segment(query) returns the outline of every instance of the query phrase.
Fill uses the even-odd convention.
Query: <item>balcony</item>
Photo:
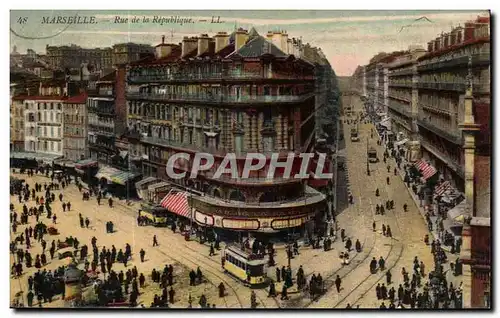
[[[444,115],[451,116],[451,111],[437,107],[435,107],[421,103],[419,101],[419,106],[425,110],[435,113]]]
[[[127,99],[132,100],[150,100],[170,102],[177,101],[189,103],[194,102],[210,103],[217,104],[221,103],[242,104],[246,104],[261,103],[265,104],[270,103],[295,103],[303,101],[314,96],[314,93],[308,93],[300,95],[226,95],[188,94],[161,94],[139,93],[127,93]]]
[[[442,137],[447,140],[457,145],[462,145],[462,137],[461,135],[457,135],[446,131],[425,120],[419,119],[418,118],[417,123],[418,125],[432,132],[437,135]]]
[[[247,152],[230,151],[226,149],[211,147],[205,147],[201,145],[190,144],[186,143],[182,143],[178,141],[173,140],[148,136],[149,137],[141,137],[141,142],[162,147],[170,147],[180,149],[190,150],[192,152],[205,152],[210,153],[216,156],[224,156],[228,153],[236,153],[240,157],[244,158],[246,156]],[[278,153],[280,158],[285,157],[292,151],[260,151],[259,153],[266,155],[270,155],[274,153]],[[248,153],[254,153],[253,151]]]
[[[109,98],[113,98],[115,94],[113,89],[98,89],[100,90],[94,89],[90,89],[88,92],[89,97],[100,97]]]
[[[389,84],[389,86],[394,87],[406,87],[411,88],[413,84],[412,82],[408,82],[400,83],[402,82],[397,83],[399,82],[394,82],[390,81]]]
[[[406,97],[402,96],[392,95],[387,96],[392,99],[403,101],[407,103],[411,103],[411,96]]]
[[[192,72],[185,72],[178,74],[168,74],[146,75],[129,75],[127,79],[129,83],[140,84],[154,82],[185,82],[208,81],[242,80],[260,80],[258,79],[266,80],[270,79],[295,81],[300,80],[314,80],[315,76],[295,76],[291,77],[287,76],[281,76],[278,74],[258,72],[228,71],[226,72],[198,73]]]
[[[100,115],[109,116],[113,116],[115,115],[115,111],[114,107],[89,107],[88,110],[89,113],[92,113]]]
[[[469,60],[469,55],[463,55],[458,57],[438,57],[431,60],[425,64],[421,62],[417,67],[419,72],[431,71],[439,69],[448,68],[467,68]],[[472,66],[485,65],[490,65],[490,53],[479,53],[472,55]]]
[[[412,116],[411,113],[411,106],[402,104],[395,101],[391,101],[388,103],[388,107],[393,110],[409,118],[413,117]]]
[[[464,168],[459,164],[452,158],[451,158],[436,147],[432,145],[432,144],[425,140],[421,139],[420,142],[422,146],[423,147],[433,154],[453,170],[460,176],[464,179]]]
[[[408,69],[397,70],[393,71],[388,74],[389,77],[396,76],[404,76],[413,75],[413,69],[411,68],[406,68]]]
[[[450,91],[465,92],[466,88],[466,86],[465,82],[419,82],[417,85],[418,88],[423,89],[437,90],[446,91]]]
[[[262,134],[273,135],[276,133],[275,125],[275,122],[271,120],[267,120],[265,122],[264,120],[261,130]]]

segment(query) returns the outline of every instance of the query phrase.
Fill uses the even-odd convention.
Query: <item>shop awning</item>
[[[111,177],[123,171],[121,171],[115,168],[109,166],[103,165],[105,166],[100,167],[96,175],[95,176],[96,178],[101,179],[103,178],[109,181],[111,181]]]
[[[408,138],[404,138],[403,140],[395,142],[395,144],[394,142],[395,146],[399,146],[404,144],[410,140]]]
[[[161,206],[165,208],[171,212],[181,216],[189,218],[190,216],[190,209],[188,201],[188,192],[180,191],[172,189],[162,200],[160,203]]]
[[[85,159],[83,160],[77,161],[74,168],[81,169],[91,166],[98,166],[98,162],[95,160],[89,159]]]
[[[111,176],[111,181],[118,184],[123,185],[124,185],[130,180],[140,175],[131,172],[125,171],[121,171]]]
[[[449,210],[447,214],[449,218],[455,222],[456,223],[463,223],[465,214],[466,214],[466,200],[462,200],[462,202],[457,205],[453,208]]]
[[[434,167],[425,161],[424,160],[420,160],[415,163],[415,167],[422,173],[422,178],[426,180],[433,176],[437,171]]]
[[[30,152],[11,152],[10,154],[10,158],[17,159],[25,159],[32,160],[41,161],[48,164],[52,164],[54,160],[55,160],[62,157],[61,155],[55,154],[49,154]]]
[[[447,191],[451,186],[451,184],[449,181],[445,181],[438,186],[436,188],[434,191],[434,197],[440,196],[444,194],[446,190]]]
[[[135,183],[136,190],[142,188],[142,186],[152,182],[158,179],[155,178],[153,177],[148,177],[146,178],[141,180]]]
[[[158,182],[160,183],[156,183],[149,186],[148,189],[150,191],[155,191],[157,189],[169,186],[170,184],[166,182]]]
[[[71,160],[62,158],[61,158],[54,160],[54,164],[61,166],[66,167],[72,168],[75,167],[75,162]]]

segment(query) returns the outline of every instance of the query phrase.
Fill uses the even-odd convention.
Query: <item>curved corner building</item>
[[[283,170],[278,168],[273,179],[266,178],[269,162],[259,171],[253,171],[248,179],[232,179],[229,174],[216,179],[212,177],[227,153],[236,153],[239,175],[244,167],[246,154],[252,152],[265,154],[269,159],[272,153],[279,153],[285,159],[291,152],[295,157],[292,170],[292,176],[299,172],[301,163],[298,156],[302,152],[312,152],[315,139],[315,108],[317,108],[316,57],[322,54],[320,50],[302,44],[301,40],[288,38],[287,32],[270,32],[263,37],[252,28],[249,32],[240,28],[231,34],[220,32],[213,37],[203,34],[198,37],[185,37],[180,44],[165,43],[165,37],[156,48],[156,55],[130,64],[127,76],[128,135],[131,159],[136,166],[141,168],[144,178],[137,185],[138,191],[147,190],[149,200],[162,205],[172,212],[204,225],[233,230],[268,232],[303,226],[325,212],[327,208],[325,195],[308,185],[309,181],[282,178]],[[189,179],[192,161],[176,161],[174,167],[175,172],[189,171],[185,179],[175,180],[169,178],[166,173],[167,158],[178,152],[189,153],[192,159],[196,152],[210,153],[216,158],[213,170],[200,172],[196,179]]]

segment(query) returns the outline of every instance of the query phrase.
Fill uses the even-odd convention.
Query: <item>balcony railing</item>
[[[396,87],[412,87],[413,83],[411,82],[394,82],[390,81],[389,84],[389,86]]]
[[[182,143],[178,141],[167,139],[155,137],[142,137],[141,140],[142,142],[160,146],[169,147],[173,147],[183,149],[191,150],[197,152],[206,152],[215,155],[225,156],[228,153],[235,153],[239,156],[245,157],[247,153],[254,153],[254,151],[245,152],[231,151],[224,149],[212,147],[207,147],[200,145],[194,144]],[[259,153],[266,155],[270,155],[273,153],[279,153],[279,157],[280,156],[286,157],[291,151],[260,151]]]
[[[163,74],[149,75],[137,75],[133,74],[128,76],[128,81],[132,83],[164,82],[177,81],[213,80],[222,80],[245,79],[267,79],[310,80],[314,80],[314,76],[302,76],[284,77],[277,74],[262,72],[264,73],[230,71],[228,72],[196,73]]]
[[[113,116],[115,115],[115,109],[113,108],[95,107],[89,107],[88,109],[89,113],[94,113],[96,114]]]
[[[440,61],[439,58],[437,58],[426,63],[421,63],[417,66],[418,72],[425,71],[430,71],[443,68],[452,68],[467,67],[469,60],[469,55],[460,56],[446,59]],[[472,63],[474,66],[481,65],[486,65],[490,64],[490,53],[479,53],[472,55]]]
[[[441,128],[439,128],[432,123],[421,118],[417,119],[417,124],[422,127],[438,135],[455,144],[460,145],[462,144],[462,139],[460,135],[454,134],[444,130]]]
[[[298,102],[310,97],[313,96],[313,93],[308,93],[300,95],[221,95],[191,94],[162,94],[140,93],[127,93],[127,99],[140,99],[166,101],[184,101],[188,102],[191,101],[210,102],[217,103],[221,102],[234,103],[264,103],[287,102]]]
[[[411,111],[409,111],[407,110],[412,108],[411,107],[410,105],[403,105],[394,101],[390,101],[388,104],[388,107],[396,111],[401,114],[405,115],[407,117],[411,118]]]
[[[424,89],[441,90],[452,91],[465,92],[466,88],[466,86],[465,82],[419,82],[417,86],[420,88]]]

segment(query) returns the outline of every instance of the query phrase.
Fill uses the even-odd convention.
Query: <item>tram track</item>
[[[234,295],[240,308],[245,308],[235,287],[231,282],[227,280],[224,274],[220,272],[220,270],[215,268],[198,257],[193,256],[192,253],[189,253],[190,256],[182,255],[178,254],[178,255],[167,254],[159,248],[149,250],[152,252],[156,252],[174,261],[189,267],[200,267],[204,273],[208,273],[217,278],[225,284],[226,288],[230,289]],[[132,209],[119,204],[115,204],[112,209],[105,212],[116,214],[116,218],[113,221],[115,228],[123,230],[125,232],[130,231],[123,227],[123,224],[127,222],[124,218],[120,218],[120,213],[115,211],[117,210],[133,216],[134,213]],[[160,235],[165,239],[171,240],[173,238],[165,236],[165,233],[157,233],[152,229],[148,229],[145,225],[141,230],[147,235],[151,236],[156,235]],[[65,196],[70,196],[76,199],[77,195],[73,193],[65,193]],[[216,288],[219,287],[211,280],[207,278],[207,281]],[[184,244],[183,247],[188,250],[195,252],[195,250]],[[229,309],[226,297],[224,297],[224,302]],[[197,253],[196,256],[204,256],[198,253]],[[131,233],[133,236],[135,241],[135,234]],[[135,231],[139,229],[135,228],[132,230]]]
[[[373,280],[373,283],[366,288],[364,288],[360,295],[354,298],[353,297],[353,301],[347,302],[352,306],[358,304],[361,299],[363,299],[366,294],[373,289],[373,288],[378,282],[384,278],[384,275],[380,275],[373,277],[371,274],[362,281],[336,304],[335,307],[346,303],[346,299],[351,295],[358,289],[363,285],[368,282],[369,285]],[[401,242],[396,243],[394,238],[391,239],[391,247],[385,258],[386,262],[388,262],[395,248],[397,249],[396,259],[392,265],[387,270],[391,270],[397,266],[401,259],[404,251],[404,246],[402,242],[404,233],[401,228],[398,216],[394,210],[390,210],[394,216],[390,220],[394,219],[393,225],[395,224],[398,231]],[[386,186],[382,189],[388,199],[390,196]],[[375,173],[382,178],[380,170],[376,168]]]
[[[363,226],[370,235],[365,236],[362,247],[363,251],[357,254],[352,258],[350,260],[350,264],[353,264],[355,260],[359,255],[364,254],[364,255],[357,265],[352,267],[343,266],[326,277],[325,281],[325,290],[330,290],[330,292],[327,292],[314,299],[310,299],[304,307],[309,307],[317,302],[321,299],[337,292],[331,290],[334,287],[334,282],[337,274],[342,279],[346,278],[352,273],[365,265],[367,259],[373,255],[373,251],[378,240],[378,236],[375,232],[371,230],[371,221],[365,214],[361,213],[360,215],[363,220]],[[358,206],[363,206],[363,198],[361,195],[361,180],[357,181],[353,193],[357,195],[357,200],[359,201]],[[371,197],[368,197],[369,204],[368,205],[371,212],[372,219],[374,215],[373,203]],[[347,161],[348,171],[353,171],[356,169],[348,159]],[[371,245],[366,253],[367,243],[368,241]],[[347,125],[345,129],[348,129]]]

